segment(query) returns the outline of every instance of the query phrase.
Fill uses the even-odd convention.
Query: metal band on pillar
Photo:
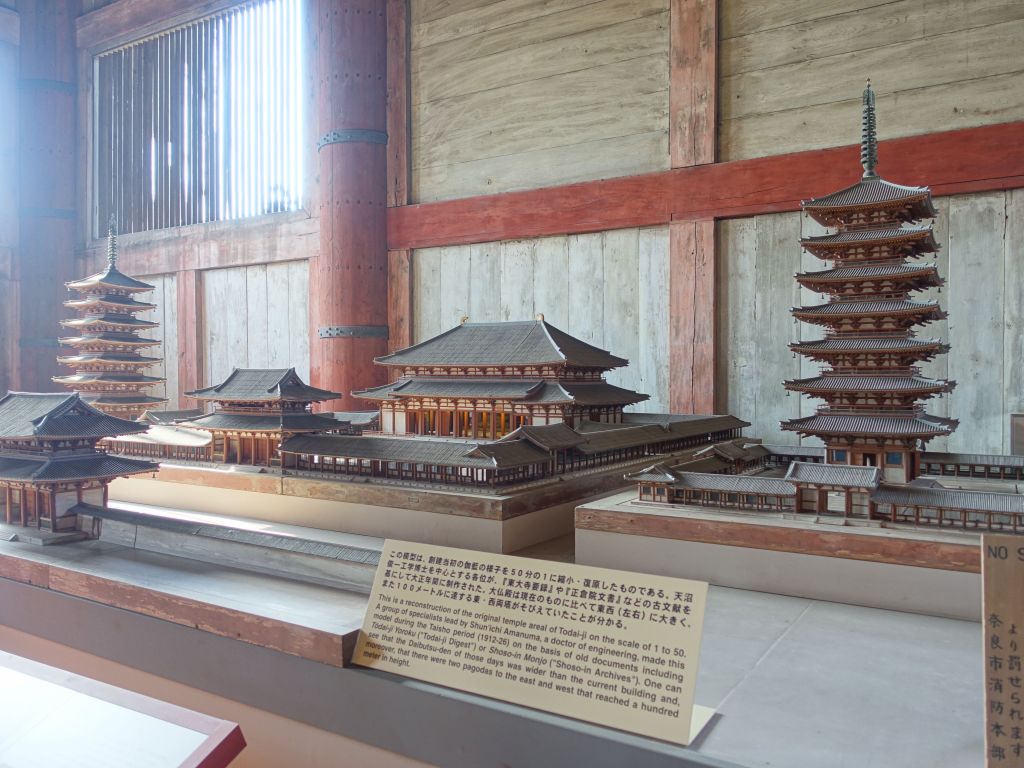
[[[344,130],[333,130],[326,133],[318,139],[317,144],[318,151],[326,145],[344,143],[356,143],[387,144],[387,132],[365,129],[346,129]]]
[[[322,327],[318,329],[318,334],[321,339],[332,338],[388,338],[389,332],[388,326],[374,325],[352,326],[340,326],[334,326]]]

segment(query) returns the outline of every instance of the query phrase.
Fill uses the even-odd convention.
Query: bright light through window
[[[98,56],[95,61],[94,124],[95,235],[102,236],[111,213],[124,233],[212,221],[236,219],[298,209],[303,203],[303,162],[306,139],[304,130],[302,0],[258,0]]]

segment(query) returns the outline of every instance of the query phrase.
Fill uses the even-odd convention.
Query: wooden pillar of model
[[[386,354],[388,322],[386,212],[386,5],[378,0],[318,0],[318,158],[320,193],[320,252],[310,263],[309,281],[311,382],[315,386],[343,393],[343,398],[322,404],[323,410],[348,410],[360,407],[350,391],[385,383],[386,371],[373,363],[374,357]]]
[[[17,123],[19,139],[18,176],[20,190],[19,245],[16,269],[19,298],[19,338],[15,361],[16,388],[31,391],[53,391],[52,377],[60,372],[55,359],[65,283],[74,277],[77,148],[75,19],[79,14],[79,0],[19,0],[20,40]]]

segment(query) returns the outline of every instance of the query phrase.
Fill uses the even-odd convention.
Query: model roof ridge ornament
[[[877,161],[877,146],[876,123],[875,95],[871,87],[871,82],[868,78],[862,98],[862,126],[861,149],[861,163],[864,170],[863,178],[868,179],[878,178],[876,171]]]

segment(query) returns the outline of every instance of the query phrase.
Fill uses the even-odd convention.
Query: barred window
[[[235,219],[300,208],[303,202],[304,101],[301,21],[303,0],[254,0],[231,9],[99,55],[94,59],[94,236],[101,236],[111,215],[115,216],[121,232],[133,232],[213,221]]]

